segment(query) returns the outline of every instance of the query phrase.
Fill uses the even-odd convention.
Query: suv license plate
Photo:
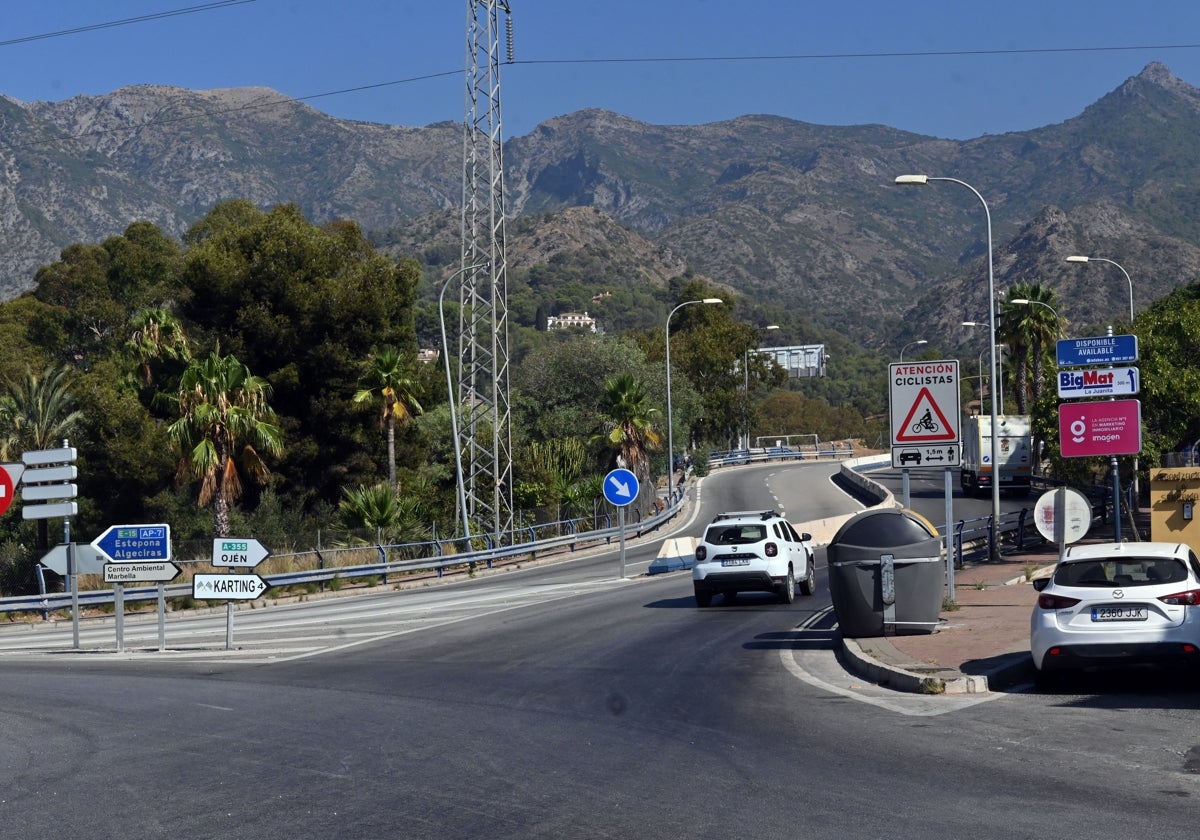
[[[1148,619],[1146,608],[1142,607],[1108,606],[1103,607],[1093,607],[1091,611],[1092,622],[1123,621],[1144,621]]]
[[[726,559],[722,561],[722,566],[744,566],[749,565],[750,561],[749,558],[739,558],[735,559]]]

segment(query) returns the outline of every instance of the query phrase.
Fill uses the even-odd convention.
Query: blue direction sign
[[[1059,339],[1056,346],[1058,367],[1065,367],[1124,364],[1138,361],[1138,341],[1136,335],[1118,335],[1084,338]]]
[[[159,561],[171,559],[170,542],[170,527],[166,524],[128,525],[112,526],[90,544],[110,561]]]
[[[640,489],[638,480],[634,473],[627,469],[619,468],[611,471],[606,475],[603,485],[603,492],[606,499],[609,503],[619,507],[627,506],[637,498]]]

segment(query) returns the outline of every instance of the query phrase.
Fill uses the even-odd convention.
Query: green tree
[[[360,380],[361,388],[352,396],[355,403],[369,402],[379,399],[382,407],[380,423],[386,434],[389,484],[396,488],[396,448],[395,435],[397,424],[402,423],[423,410],[419,401],[420,387],[414,372],[415,358],[412,354],[406,354],[393,347],[385,346],[371,355]]]
[[[137,367],[137,377],[145,387],[150,387],[154,381],[152,365],[163,360],[188,361],[191,357],[190,345],[182,324],[174,315],[162,308],[154,308],[137,312],[129,323],[130,336],[125,345],[125,349]]]
[[[56,448],[78,428],[83,418],[82,412],[74,407],[74,399],[68,385],[69,368],[64,366],[46,368],[41,374],[36,374],[28,367],[20,380],[6,382],[4,395],[0,395],[0,457],[7,459],[18,458],[26,451]]]
[[[641,479],[649,475],[649,450],[659,447],[661,440],[654,424],[660,411],[650,405],[645,385],[628,373],[621,373],[606,381],[602,403],[601,430],[595,438],[607,444],[612,454],[612,466],[627,468]]]
[[[1038,402],[1043,392],[1045,362],[1048,351],[1060,334],[1061,326],[1056,312],[1059,302],[1055,292],[1039,284],[1017,283],[1009,289],[1006,300],[1002,305],[1001,340],[1011,351],[1018,414],[1029,414],[1031,405]],[[1029,304],[1015,304],[1010,301],[1027,298]]]
[[[421,267],[413,260],[395,261],[377,252],[356,224],[345,222],[313,226],[294,205],[280,205],[267,213],[240,201],[218,206],[188,233],[182,278],[189,292],[181,297],[178,313],[199,348],[219,345],[272,384],[272,406],[288,442],[287,451],[273,467],[277,488],[283,495],[336,504],[345,486],[370,485],[385,477],[384,436],[377,433],[373,415],[354,410],[350,400],[362,372],[362,363],[376,347],[393,346],[405,353],[416,353],[414,305]],[[397,440],[397,466],[422,458],[421,450]]]
[[[56,448],[63,445],[80,426],[84,418],[83,412],[75,407],[75,400],[69,384],[70,369],[64,366],[46,368],[41,374],[36,374],[28,367],[20,379],[7,381],[0,397],[0,457],[5,460],[18,459],[24,452]],[[48,550],[48,528],[46,519],[38,519],[37,524],[37,544],[41,554]]]
[[[270,473],[258,450],[275,456],[282,452],[282,437],[268,400],[272,390],[267,381],[253,375],[247,367],[230,354],[223,357],[214,352],[205,358],[193,360],[182,376],[176,399],[179,418],[167,428],[168,437],[179,459],[178,477],[191,476],[200,481],[199,502],[201,507],[213,504],[214,537],[229,537],[230,505],[242,495],[243,487],[238,468],[261,481]]]

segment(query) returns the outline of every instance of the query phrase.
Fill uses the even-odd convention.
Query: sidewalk
[[[898,690],[923,693],[977,693],[999,690],[1033,679],[1034,671],[1029,652],[1030,617],[1038,596],[1029,579],[1049,575],[1058,558],[1058,546],[1050,543],[1019,552],[1003,553],[999,560],[970,562],[955,572],[955,609],[941,612],[939,626],[933,633],[843,640],[843,649],[851,668],[865,678]],[[1094,526],[1083,544],[1112,541],[1111,526]],[[1148,511],[1137,521],[1140,534],[1148,531]]]

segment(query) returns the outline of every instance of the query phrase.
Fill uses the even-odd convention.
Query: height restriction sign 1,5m
[[[925,444],[936,444],[943,446],[960,443],[959,394],[959,364],[956,359],[893,364],[889,366],[889,390],[892,446],[919,446]]]

